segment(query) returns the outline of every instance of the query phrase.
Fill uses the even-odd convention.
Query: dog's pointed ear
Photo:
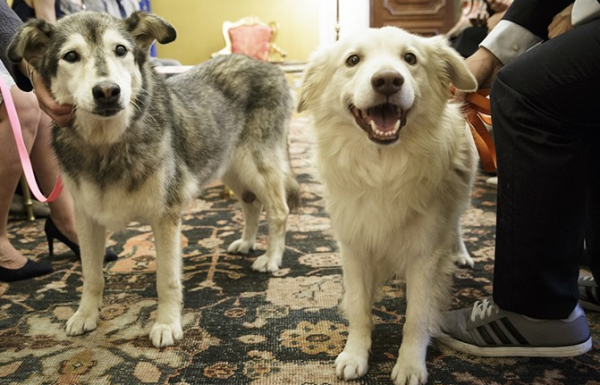
[[[50,23],[42,19],[32,19],[23,25],[12,38],[7,48],[7,57],[15,64],[19,63],[24,59],[35,68],[38,69],[54,33],[54,26]]]
[[[168,44],[176,39],[176,31],[174,27],[163,19],[153,14],[142,11],[137,11],[128,17],[125,21],[128,30],[135,38],[139,46],[145,49],[149,49],[152,44],[155,40],[162,44]]]
[[[442,36],[437,36],[430,38],[435,41],[436,51],[441,57],[443,61],[452,84],[459,90],[469,92],[477,90],[478,86],[477,80],[466,65],[463,58],[459,55],[457,51],[450,47],[447,39]]]
[[[300,112],[307,110],[309,107],[310,102],[323,92],[327,84],[328,70],[326,65],[327,61],[327,51],[316,51],[310,56],[309,63],[304,75],[300,91],[300,95],[297,107],[297,111]]]

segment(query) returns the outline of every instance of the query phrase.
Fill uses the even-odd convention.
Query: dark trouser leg
[[[588,205],[587,210],[586,245],[587,253],[593,275],[596,281],[600,283],[600,155],[600,127],[598,127],[594,137],[590,142],[588,151],[589,173]]]
[[[592,141],[597,141],[600,128],[600,21],[594,21],[549,41],[515,59],[500,72],[492,88],[492,112],[498,156],[498,209],[494,287],[494,300],[501,308],[538,318],[566,318],[578,301],[577,281],[579,262],[588,206],[588,194],[595,194],[595,202],[600,198],[594,190],[588,190],[592,159],[597,165],[600,152],[591,150]]]

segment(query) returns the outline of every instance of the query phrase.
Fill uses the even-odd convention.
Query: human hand
[[[446,34],[447,37],[450,38],[456,37],[461,34],[464,30],[472,25],[467,15],[461,15],[460,19],[458,21]]]
[[[465,63],[476,79],[480,88],[489,88],[493,80],[503,65],[501,61],[492,53],[484,47],[480,47],[476,52],[465,60]],[[457,90],[454,95],[454,100],[460,101],[464,101],[466,97],[466,93]]]
[[[507,10],[511,4],[513,0],[486,0],[486,1],[490,7],[494,12],[503,12]]]
[[[470,12],[467,15],[472,25],[478,27],[487,25],[485,24],[489,16],[487,9],[486,2],[482,0],[473,1],[473,5]]]
[[[486,26],[489,15],[485,12],[483,13],[479,13],[474,17],[470,18],[470,22],[472,26],[477,27],[484,27]]]
[[[66,126],[73,118],[74,105],[60,104],[56,101],[42,78],[34,69],[27,65],[28,75],[34,89],[40,108],[60,127]]]
[[[548,37],[551,39],[574,28],[571,22],[571,16],[573,4],[568,6],[554,17],[552,22],[548,28]]]

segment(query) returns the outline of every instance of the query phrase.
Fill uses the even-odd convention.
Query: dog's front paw
[[[97,327],[97,323],[99,316],[99,312],[91,312],[90,314],[86,314],[79,310],[67,321],[66,328],[66,332],[68,336],[74,336],[81,335],[87,332],[95,330]]]
[[[160,348],[174,345],[176,341],[181,339],[183,336],[183,332],[180,324],[176,323],[172,324],[167,324],[155,323],[152,328],[150,334],[150,338],[152,342],[155,347]]]
[[[338,378],[346,380],[351,380],[359,378],[365,375],[368,369],[368,353],[366,356],[357,354],[353,354],[346,352],[342,352],[336,359],[335,363],[336,369],[336,374]]]
[[[264,254],[256,259],[252,266],[253,270],[261,272],[275,272],[279,270],[279,262],[276,260],[278,259],[270,258]]]
[[[419,364],[404,362],[400,362],[400,359],[394,367],[392,373],[391,378],[395,385],[422,385],[426,383],[428,375],[425,364]]]
[[[254,242],[249,242],[242,239],[239,239],[230,244],[228,248],[228,253],[233,254],[248,254],[254,247]]]

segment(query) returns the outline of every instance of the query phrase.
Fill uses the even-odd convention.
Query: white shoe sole
[[[568,357],[577,356],[585,353],[592,349],[592,341],[591,337],[586,341],[576,345],[556,347],[509,346],[482,347],[469,344],[455,339],[445,334],[442,334],[435,338],[440,342],[457,350],[472,355],[487,357]]]

